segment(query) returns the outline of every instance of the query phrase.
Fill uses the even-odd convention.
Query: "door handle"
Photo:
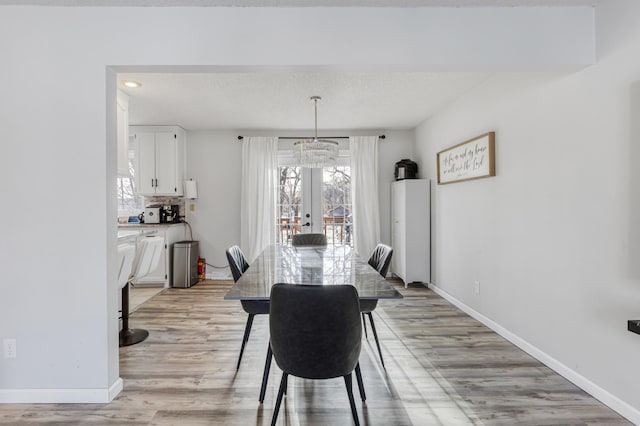
[[[310,222],[308,222],[304,224],[301,225],[304,226],[310,226],[311,225]]]

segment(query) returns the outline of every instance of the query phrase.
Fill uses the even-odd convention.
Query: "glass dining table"
[[[277,283],[313,285],[353,285],[356,289],[361,300],[370,299],[399,299],[404,297],[372,267],[368,264],[367,260],[360,258],[350,246],[337,245],[319,246],[301,246],[274,245],[266,247],[223,298],[227,300],[269,300],[271,287]]]
[[[360,258],[350,246],[335,245],[321,246],[301,246],[274,245],[266,247],[223,298],[227,300],[252,300],[269,301],[271,288],[275,284],[279,283],[303,285],[353,285],[357,290],[360,300],[399,299],[404,297],[370,265],[367,260]],[[272,356],[271,346],[269,344],[263,375],[259,399],[261,404],[264,400]],[[362,396],[364,394],[360,375],[358,372],[356,376]]]

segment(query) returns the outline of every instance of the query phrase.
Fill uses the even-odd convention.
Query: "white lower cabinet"
[[[408,283],[413,282],[429,283],[430,277],[430,202],[429,181],[422,179],[406,179],[392,183],[392,213],[391,218],[392,246],[394,251],[391,264],[391,272],[402,279],[406,287]]]
[[[159,225],[144,225],[134,226],[126,225],[119,229],[150,231],[156,231],[153,235],[163,237],[165,241],[165,245],[157,268],[149,274],[142,278],[133,282],[134,286],[162,286],[169,289],[172,285],[173,257],[173,243],[185,240],[186,233],[184,224],[169,224],[165,225],[161,224]]]

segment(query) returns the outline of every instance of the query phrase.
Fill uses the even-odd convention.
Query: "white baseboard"
[[[571,382],[635,424],[640,424],[640,411],[599,386],[544,352],[475,310],[449,294],[434,284],[430,284],[427,286],[436,293],[469,315],[494,331]]]
[[[224,280],[231,279],[233,278],[231,274],[228,270],[224,270],[220,271],[215,271],[206,273],[206,279],[211,280]]]
[[[109,389],[108,394],[109,402],[111,402],[123,389],[123,382],[122,378],[119,377]]]
[[[107,389],[0,389],[0,403],[15,403],[17,404],[26,403],[109,403],[123,390],[123,380],[119,378]]]

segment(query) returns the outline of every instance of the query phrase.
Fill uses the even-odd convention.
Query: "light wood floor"
[[[131,287],[129,295],[130,313],[134,312],[144,303],[152,298],[163,290],[164,288],[160,286],[156,287],[151,287],[137,286],[135,287]]]
[[[406,290],[396,282],[405,299],[397,301],[381,301],[374,314],[385,357],[386,371],[382,369],[372,338],[364,343],[360,361],[367,394],[366,404],[361,402],[355,389],[356,401],[362,425],[618,425],[630,424],[614,412],[426,288],[416,285]],[[257,316],[240,370],[236,372],[236,362],[246,317],[238,302],[222,300],[232,281],[206,281],[188,289],[167,289],[142,305],[131,317],[132,327],[149,329],[150,336],[144,343],[120,349],[122,376],[125,388],[111,404],[88,404],[0,405],[0,423],[80,425],[91,424],[136,425],[269,425],[281,371],[273,364],[264,406],[257,402],[268,339],[267,316]],[[278,425],[352,425],[350,409],[342,380],[313,381],[292,378],[280,412]]]

